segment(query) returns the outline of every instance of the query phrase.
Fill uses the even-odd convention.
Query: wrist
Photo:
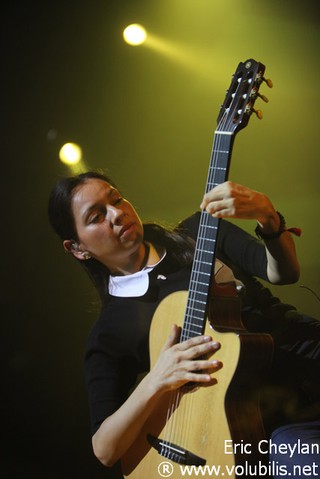
[[[276,220],[278,224],[276,228],[277,229],[264,228],[262,224],[258,222],[258,223],[255,229],[255,232],[258,238],[264,240],[270,240],[278,238],[287,230],[286,227],[286,223],[284,218],[282,214],[278,211],[276,211],[276,213],[275,220]]]
[[[161,383],[161,382],[157,376],[154,372],[152,368],[147,375],[146,375],[142,381],[147,397],[148,396],[149,400],[154,400],[158,397],[163,396],[161,395],[165,392]]]

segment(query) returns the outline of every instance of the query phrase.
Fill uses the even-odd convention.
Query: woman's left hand
[[[213,216],[219,218],[255,219],[261,224],[265,224],[273,220],[277,222],[278,220],[276,212],[270,199],[264,194],[228,180],[214,188],[204,195],[200,208],[206,211]]]
[[[271,235],[279,231],[280,223],[280,219],[270,199],[264,194],[233,182],[227,181],[217,186],[204,195],[200,208],[206,211],[214,217],[219,218],[253,219],[257,221],[261,232],[266,235]],[[299,277],[300,271],[298,260],[296,254],[294,242],[289,232],[284,230],[281,234],[271,241],[265,241],[267,260],[267,275],[270,282],[274,284],[289,284],[297,281]]]

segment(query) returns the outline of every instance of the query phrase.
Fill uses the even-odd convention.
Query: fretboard
[[[203,334],[205,327],[208,298],[212,275],[216,251],[216,247],[220,220],[213,217],[203,210],[201,213],[197,239],[193,264],[189,286],[189,290],[186,311],[180,341],[183,341],[192,337]],[[233,143],[234,135],[225,132],[215,131],[213,146],[210,162],[205,192],[209,191],[216,186],[227,180]]]

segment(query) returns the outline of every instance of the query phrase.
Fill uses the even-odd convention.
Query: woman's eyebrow
[[[100,202],[96,202],[92,204],[85,209],[82,216],[83,216],[84,220],[86,221],[92,212],[92,211],[96,210],[99,206]],[[113,193],[117,191],[115,188],[111,187],[107,193],[107,199],[109,200],[113,194]]]

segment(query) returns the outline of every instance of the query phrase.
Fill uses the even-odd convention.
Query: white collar
[[[135,273],[129,275],[119,276],[112,276],[110,275],[109,279],[108,290],[110,295],[118,297],[136,297],[143,296],[147,292],[149,285],[149,273],[164,259],[166,255],[166,250],[158,262],[152,265],[147,265],[141,270]]]

